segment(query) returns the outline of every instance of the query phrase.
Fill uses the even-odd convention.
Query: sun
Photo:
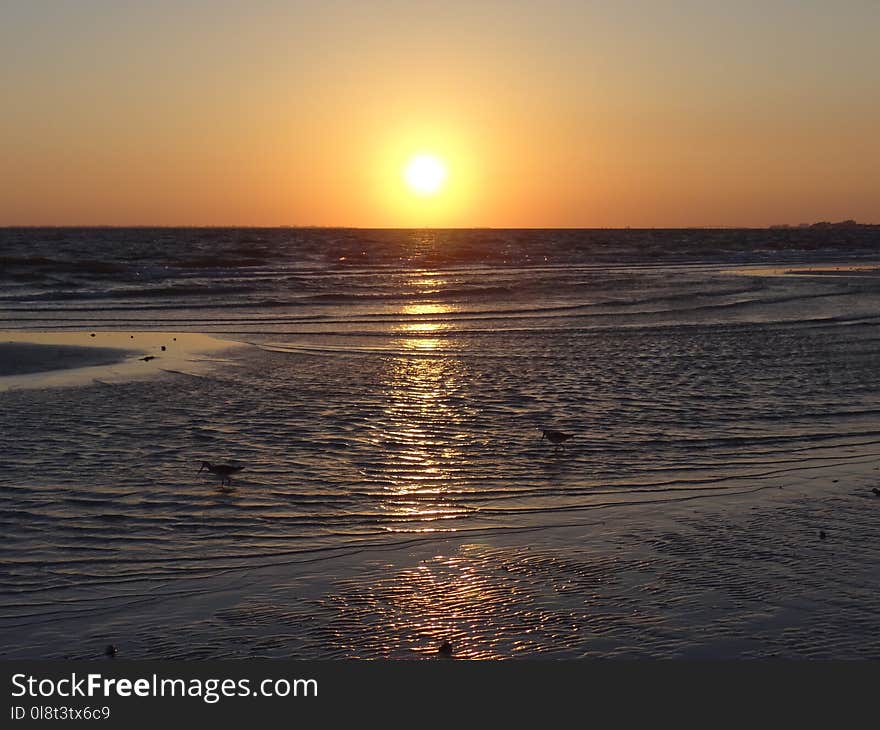
[[[439,192],[445,185],[448,173],[445,161],[432,154],[418,154],[409,158],[404,167],[403,176],[407,185],[412,192],[421,196],[432,196]]]

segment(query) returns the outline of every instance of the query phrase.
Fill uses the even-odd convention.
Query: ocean
[[[62,332],[198,332],[245,344],[205,357],[207,367],[162,371],[154,378],[56,388],[18,388],[0,392],[0,656],[37,658],[88,657],[125,627],[130,657],[335,656],[407,656],[440,638],[399,586],[433,596],[417,573],[370,594],[388,568],[378,563],[357,578],[358,556],[411,547],[455,586],[465,580],[441,546],[488,550],[480,568],[504,572],[504,590],[483,586],[480,611],[446,627],[464,642],[474,636],[472,657],[516,654],[516,637],[493,639],[484,617],[500,611],[539,574],[565,588],[587,579],[556,564],[583,541],[540,553],[544,531],[623,519],[631,509],[661,516],[672,506],[744,495],[747,501],[814,470],[875,459],[880,452],[880,277],[880,228],[847,229],[641,231],[241,229],[0,229],[0,331]],[[547,609],[544,589],[519,603],[505,626],[542,627],[527,652],[581,656],[589,640],[560,630],[571,610]],[[245,465],[227,491],[198,468],[204,460]],[[492,554],[499,535],[519,536],[516,559]],[[541,439],[543,428],[575,434],[561,449]],[[293,596],[309,604],[285,615]],[[310,589],[296,582],[309,573]]]

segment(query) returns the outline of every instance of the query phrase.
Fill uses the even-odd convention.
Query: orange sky
[[[12,0],[0,6],[0,168],[0,226],[49,224],[437,226],[554,227],[761,225],[852,218],[880,223],[880,4],[870,0],[842,2],[541,2],[333,2],[157,2]],[[436,197],[418,199],[402,183],[401,169],[409,155],[428,150],[446,160],[448,183]]]

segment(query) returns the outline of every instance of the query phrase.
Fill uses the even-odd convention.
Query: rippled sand
[[[880,338],[880,279],[874,275],[836,276],[786,273],[793,261],[674,264],[502,264],[429,271],[402,263],[346,269],[318,264],[292,249],[284,260],[246,263],[188,258],[185,248],[156,247],[170,262],[119,264],[110,272],[69,262],[24,261],[21,283],[0,301],[0,321],[27,341],[38,328],[57,345],[136,348],[124,363],[65,370],[61,382],[44,372],[0,395],[0,654],[5,657],[93,657],[113,642],[125,657],[429,657],[448,639],[459,657],[540,656],[877,656],[869,619],[877,610],[875,469],[880,463]],[[203,460],[244,465],[225,489],[199,467]],[[564,449],[554,449],[539,437],[548,426],[576,434]],[[560,255],[551,232],[523,234],[521,254],[532,240]],[[442,235],[424,233],[425,256]],[[52,284],[58,275],[71,279],[69,292]],[[364,232],[350,237],[369,252]],[[205,349],[184,346],[190,336]]]
[[[874,626],[880,605],[880,571],[876,560],[880,531],[880,499],[869,491],[878,479],[879,454],[871,457],[789,476],[756,494],[665,507],[662,514],[643,507],[611,510],[590,516],[579,525],[411,542],[312,558],[302,557],[270,566],[212,573],[172,590],[138,583],[125,603],[114,606],[85,601],[75,608],[55,605],[52,620],[35,627],[22,617],[17,625],[28,633],[3,655],[96,658],[109,640],[119,645],[124,658],[298,657],[435,658],[440,642],[449,640],[459,658],[543,657],[878,658],[880,645]]]

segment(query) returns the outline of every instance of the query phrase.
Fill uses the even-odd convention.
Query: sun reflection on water
[[[453,521],[468,511],[448,496],[461,478],[459,463],[462,413],[453,401],[461,387],[460,362],[449,352],[449,337],[440,338],[435,335],[448,329],[448,323],[441,321],[421,321],[400,323],[398,330],[401,334],[400,349],[413,355],[400,355],[389,359],[383,385],[388,395],[382,416],[382,445],[385,452],[382,474],[386,495],[380,507],[399,521],[388,530],[413,532],[418,531],[454,530],[454,526],[440,527],[440,521]],[[449,306],[439,303],[413,303],[404,306],[401,314],[416,317],[439,317],[452,311]],[[424,353],[435,354],[439,357],[418,357]]]
[[[406,305],[403,310],[403,314],[408,315],[417,316],[446,315],[453,311],[452,307],[448,305],[439,303],[417,303]]]
[[[409,335],[400,342],[404,350],[435,350],[442,347],[444,341],[436,337],[426,337],[428,335],[441,333],[450,330],[450,322],[443,321],[442,316],[447,315],[454,311],[451,306],[439,303],[413,303],[404,306],[402,314],[414,318],[429,317],[433,319],[400,323],[397,329],[402,334]]]
[[[454,647],[454,658],[487,659],[516,656],[534,656],[549,650],[571,656],[582,655],[591,638],[628,619],[618,610],[601,613],[617,583],[613,577],[622,564],[618,557],[584,560],[582,554],[564,558],[523,547],[498,547],[477,543],[464,543],[433,555],[426,554],[414,565],[399,567],[384,564],[369,581],[341,580],[332,601],[334,611],[329,623],[347,655],[362,658],[437,658],[440,642],[449,641]],[[546,595],[557,597],[554,604],[546,605]]]

